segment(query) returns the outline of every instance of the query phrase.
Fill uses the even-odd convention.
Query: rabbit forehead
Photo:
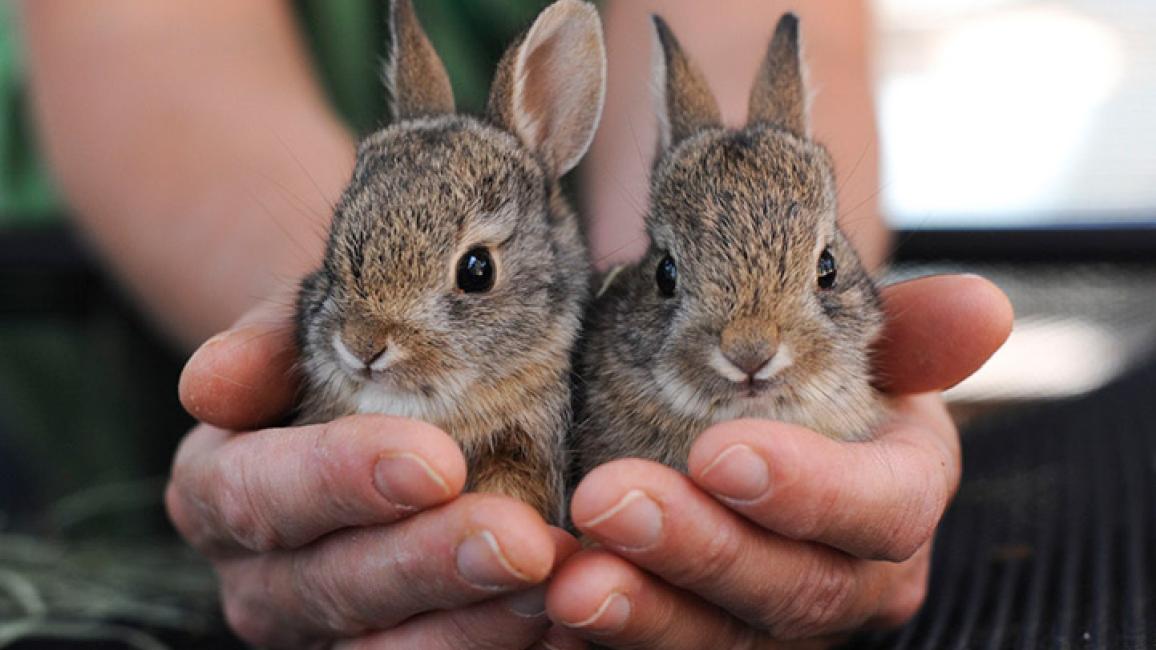
[[[717,130],[702,134],[678,147],[657,171],[649,225],[656,246],[672,251],[680,261],[680,275],[710,275],[702,280],[723,282],[729,286],[745,286],[749,282],[767,283],[769,278],[777,278],[783,285],[798,276],[809,276],[818,253],[835,237],[835,191],[829,156],[823,148],[774,128],[758,128],[735,132]],[[751,273],[751,278],[734,277]]]
[[[670,214],[673,219],[695,220],[694,210],[710,215],[722,209],[731,209],[756,217],[775,217],[775,208],[797,203],[813,214],[831,212],[834,207],[834,180],[830,157],[823,147],[772,127],[756,127],[738,131],[709,130],[683,143],[657,166],[654,189],[658,219]]]
[[[371,199],[380,208],[401,206],[415,201],[463,206],[474,203],[492,208],[497,204],[540,192],[547,181],[540,166],[514,136],[470,117],[451,116],[437,119],[413,120],[382,130],[366,139],[359,148],[358,159],[348,195]]]
[[[444,283],[450,274],[442,269],[471,246],[497,247],[517,233],[531,240],[545,236],[546,179],[536,164],[512,136],[469,119],[448,118],[410,122],[375,134],[361,146],[354,178],[343,199],[334,223],[331,253],[342,274],[362,275],[370,285],[392,290],[419,289]]]

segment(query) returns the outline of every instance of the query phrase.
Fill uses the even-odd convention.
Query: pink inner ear
[[[515,67],[513,102],[515,129],[526,145],[544,158],[556,174],[561,175],[574,166],[589,147],[602,107],[605,81],[605,55],[598,18],[592,7],[583,3],[567,2],[556,4],[547,9],[527,35]]]
[[[534,49],[528,52],[523,64],[521,78],[517,80],[519,108],[519,129],[528,143],[542,144],[546,139],[549,132],[555,128],[555,117],[552,113],[551,97],[557,97],[557,80],[553,79],[550,68],[558,54],[561,40],[558,33],[553,33],[545,40],[535,44]]]

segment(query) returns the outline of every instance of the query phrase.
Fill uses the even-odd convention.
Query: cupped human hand
[[[895,626],[914,616],[925,597],[933,534],[958,485],[961,468],[959,437],[938,393],[973,373],[1009,335],[1013,313],[1005,295],[987,281],[971,276],[943,276],[910,281],[884,290],[888,323],[879,345],[877,365],[880,386],[890,394],[891,416],[868,443],[840,443],[803,428],[775,422],[747,420],[723,423],[704,431],[691,450],[688,476],[651,462],[628,458],[605,464],[584,477],[571,500],[572,521],[598,546],[575,553],[559,568],[547,591],[549,616],[578,635],[608,647],[656,649],[822,647],[839,635],[866,626]]]
[[[447,434],[423,422],[382,416],[353,416],[325,424],[299,427],[274,427],[291,408],[297,387],[294,372],[296,357],[291,321],[275,306],[264,306],[247,315],[232,329],[206,342],[188,362],[179,385],[182,403],[201,423],[180,443],[166,492],[168,514],[183,537],[212,562],[220,578],[222,602],[228,623],[243,640],[265,647],[436,648],[498,647],[527,648],[539,644],[552,625],[545,615],[545,580],[556,564],[579,548],[572,536],[549,526],[529,506],[499,495],[462,494],[467,468],[459,447]]]

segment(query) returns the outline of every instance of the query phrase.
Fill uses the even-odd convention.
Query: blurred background
[[[997,0],[957,1],[877,0],[877,91],[885,181],[881,196],[884,209],[897,226],[911,228],[1150,224],[1156,196],[1152,173],[1156,168],[1156,132],[1151,127],[1156,101],[1156,4],[1139,0],[1001,1]]]
[[[880,133],[881,209],[899,234],[893,280],[942,271],[980,272],[1006,291],[1016,308],[1015,328],[1008,342],[979,372],[946,394],[963,434],[964,482],[937,535],[928,601],[918,617],[900,631],[857,639],[856,648],[1151,648],[1156,639],[1156,380],[1156,5],[1149,0],[876,0],[876,102]]]
[[[899,260],[940,264],[899,266],[897,277],[943,269],[973,270],[994,279],[1012,297],[1018,316],[1012,339],[981,372],[948,394],[957,403],[970,404],[1073,396],[1097,388],[1148,355],[1156,342],[1156,274],[1148,263],[1156,261],[1156,47],[1156,3],[1140,0],[876,0],[876,86],[882,179],[879,197],[883,214],[900,233]]]
[[[875,200],[898,235],[888,282],[938,272],[979,272],[1007,291],[1018,313],[1008,344],[975,376],[948,392],[954,413],[964,424],[968,479],[944,526],[928,610],[902,633],[863,640],[878,647],[1061,647],[1147,647],[1156,630],[1156,526],[1140,524],[1156,511],[1156,372],[1156,68],[1156,3],[1151,0],[873,0],[875,94],[880,143],[862,155],[879,157],[882,177]],[[183,645],[220,627],[212,606],[213,582],[179,549],[141,551],[134,544],[167,528],[157,499],[174,446],[191,422],[177,403],[175,386],[184,355],[160,337],[76,235],[45,177],[23,173],[40,165],[26,128],[30,120],[13,2],[0,0],[0,498],[0,648],[27,636],[51,605],[79,619],[132,619],[159,633],[138,645],[110,627],[57,628],[79,639],[106,633],[106,647],[151,647],[157,638]],[[458,89],[481,94],[506,35],[495,29],[480,63],[467,61],[469,49],[444,48]],[[427,2],[428,21],[449,15],[436,7],[488,8],[503,16],[502,28],[524,24],[543,3],[459,2]],[[380,119],[380,105],[345,112],[360,129]],[[132,541],[115,548],[86,546],[83,541],[96,531]],[[365,89],[332,87],[334,101],[354,106]],[[470,25],[446,23],[436,28],[464,40]],[[65,546],[47,545],[25,533],[48,534]],[[380,7],[361,17],[381,20]],[[223,647],[215,636],[200,647]],[[297,2],[304,14],[318,3]],[[323,24],[311,41],[324,42]],[[172,594],[174,580],[188,598]]]

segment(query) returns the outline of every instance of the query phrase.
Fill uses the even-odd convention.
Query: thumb
[[[299,380],[296,369],[298,355],[292,311],[288,304],[271,300],[262,303],[242,316],[230,329],[214,336],[201,345],[188,360],[181,374],[179,385],[180,400],[185,409],[198,420],[228,430],[246,430],[274,424],[289,411],[295,401]]]
[[[886,321],[884,331],[876,346],[876,383],[885,391],[904,394],[943,390],[957,384],[980,368],[1010,335],[1014,311],[1006,295],[988,280],[972,275],[945,275],[916,279],[887,287],[882,291]]]

